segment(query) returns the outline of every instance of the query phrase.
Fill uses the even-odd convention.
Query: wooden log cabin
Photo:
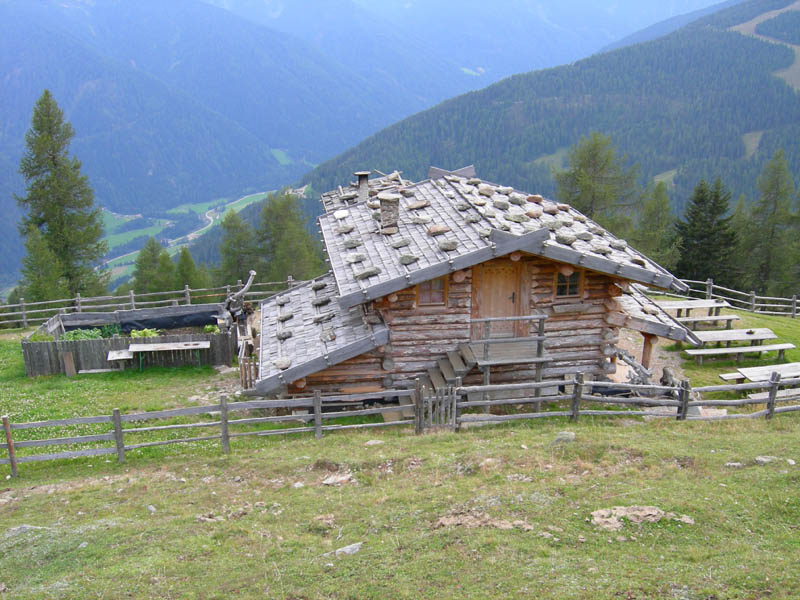
[[[578,372],[601,378],[615,371],[615,352],[621,326],[643,333],[642,362],[647,366],[653,341],[659,336],[696,344],[692,333],[652,303],[637,285],[682,291],[686,287],[674,276],[571,207],[478,179],[470,166],[454,173],[432,168],[427,180],[414,184],[397,173],[370,178],[370,172],[357,173],[357,181],[321,196],[325,211],[319,223],[331,269],[327,274],[270,298],[261,305],[260,361],[258,382],[250,394],[366,393],[413,385],[417,377],[435,388],[461,377],[466,381],[500,383],[525,380],[559,379]]]

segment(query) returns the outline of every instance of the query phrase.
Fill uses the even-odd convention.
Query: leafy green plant
[[[159,331],[155,329],[146,328],[139,330],[133,330],[129,333],[131,338],[143,338],[156,337],[160,335]]]
[[[54,341],[54,337],[52,335],[38,332],[31,335],[28,339],[29,342],[49,342]]]
[[[100,329],[76,329],[67,332],[62,335],[60,339],[63,341],[73,341],[95,339],[100,339],[103,337]]]
[[[218,325],[210,324],[206,325],[205,325],[203,329],[203,333],[210,334],[216,334],[220,333],[220,329],[219,329]]]
[[[122,333],[121,328],[119,324],[111,324],[103,326],[100,330],[102,337],[105,338],[111,338]]]

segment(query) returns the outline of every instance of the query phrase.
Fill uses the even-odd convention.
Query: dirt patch
[[[686,515],[680,515],[670,512],[666,512],[654,506],[617,506],[612,508],[599,509],[591,513],[591,523],[596,526],[609,531],[618,531],[622,529],[626,521],[630,523],[640,525],[645,522],[655,523],[664,520],[669,520],[689,524],[694,524],[694,520]]]
[[[663,340],[658,344],[654,346],[651,357],[650,369],[653,375],[651,381],[657,384],[666,366],[671,369],[676,379],[681,380],[685,378],[681,365],[680,353],[666,351],[662,345],[673,343],[669,340]],[[626,329],[620,329],[618,347],[626,351],[638,361],[641,361],[644,338],[637,332]],[[628,382],[628,367],[623,361],[617,361],[617,372],[609,376],[612,381],[623,383]]]
[[[512,521],[501,519],[495,519],[490,517],[487,513],[474,511],[452,513],[441,517],[434,523],[434,528],[454,527],[477,528],[486,527],[504,530],[519,529],[526,531],[533,531],[533,526],[523,520],[516,520]]]

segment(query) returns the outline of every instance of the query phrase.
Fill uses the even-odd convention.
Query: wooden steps
[[[463,377],[471,369],[465,363],[460,353],[456,351],[447,351],[447,356],[454,371],[457,377]]]
[[[546,363],[550,361],[550,357],[544,356],[542,357],[521,357],[498,359],[479,359],[476,364],[481,368],[489,366],[498,366],[518,364],[531,364]]]
[[[438,359],[437,364],[439,369],[447,384],[455,384],[457,377],[454,367],[449,358]]]

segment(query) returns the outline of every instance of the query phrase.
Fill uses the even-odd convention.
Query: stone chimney
[[[377,195],[380,205],[380,215],[381,233],[390,235],[398,232],[400,194],[389,192],[382,192]]]
[[[368,201],[369,195],[369,186],[368,182],[370,171],[360,171],[353,174],[358,178],[357,188],[358,192],[358,202]]]

